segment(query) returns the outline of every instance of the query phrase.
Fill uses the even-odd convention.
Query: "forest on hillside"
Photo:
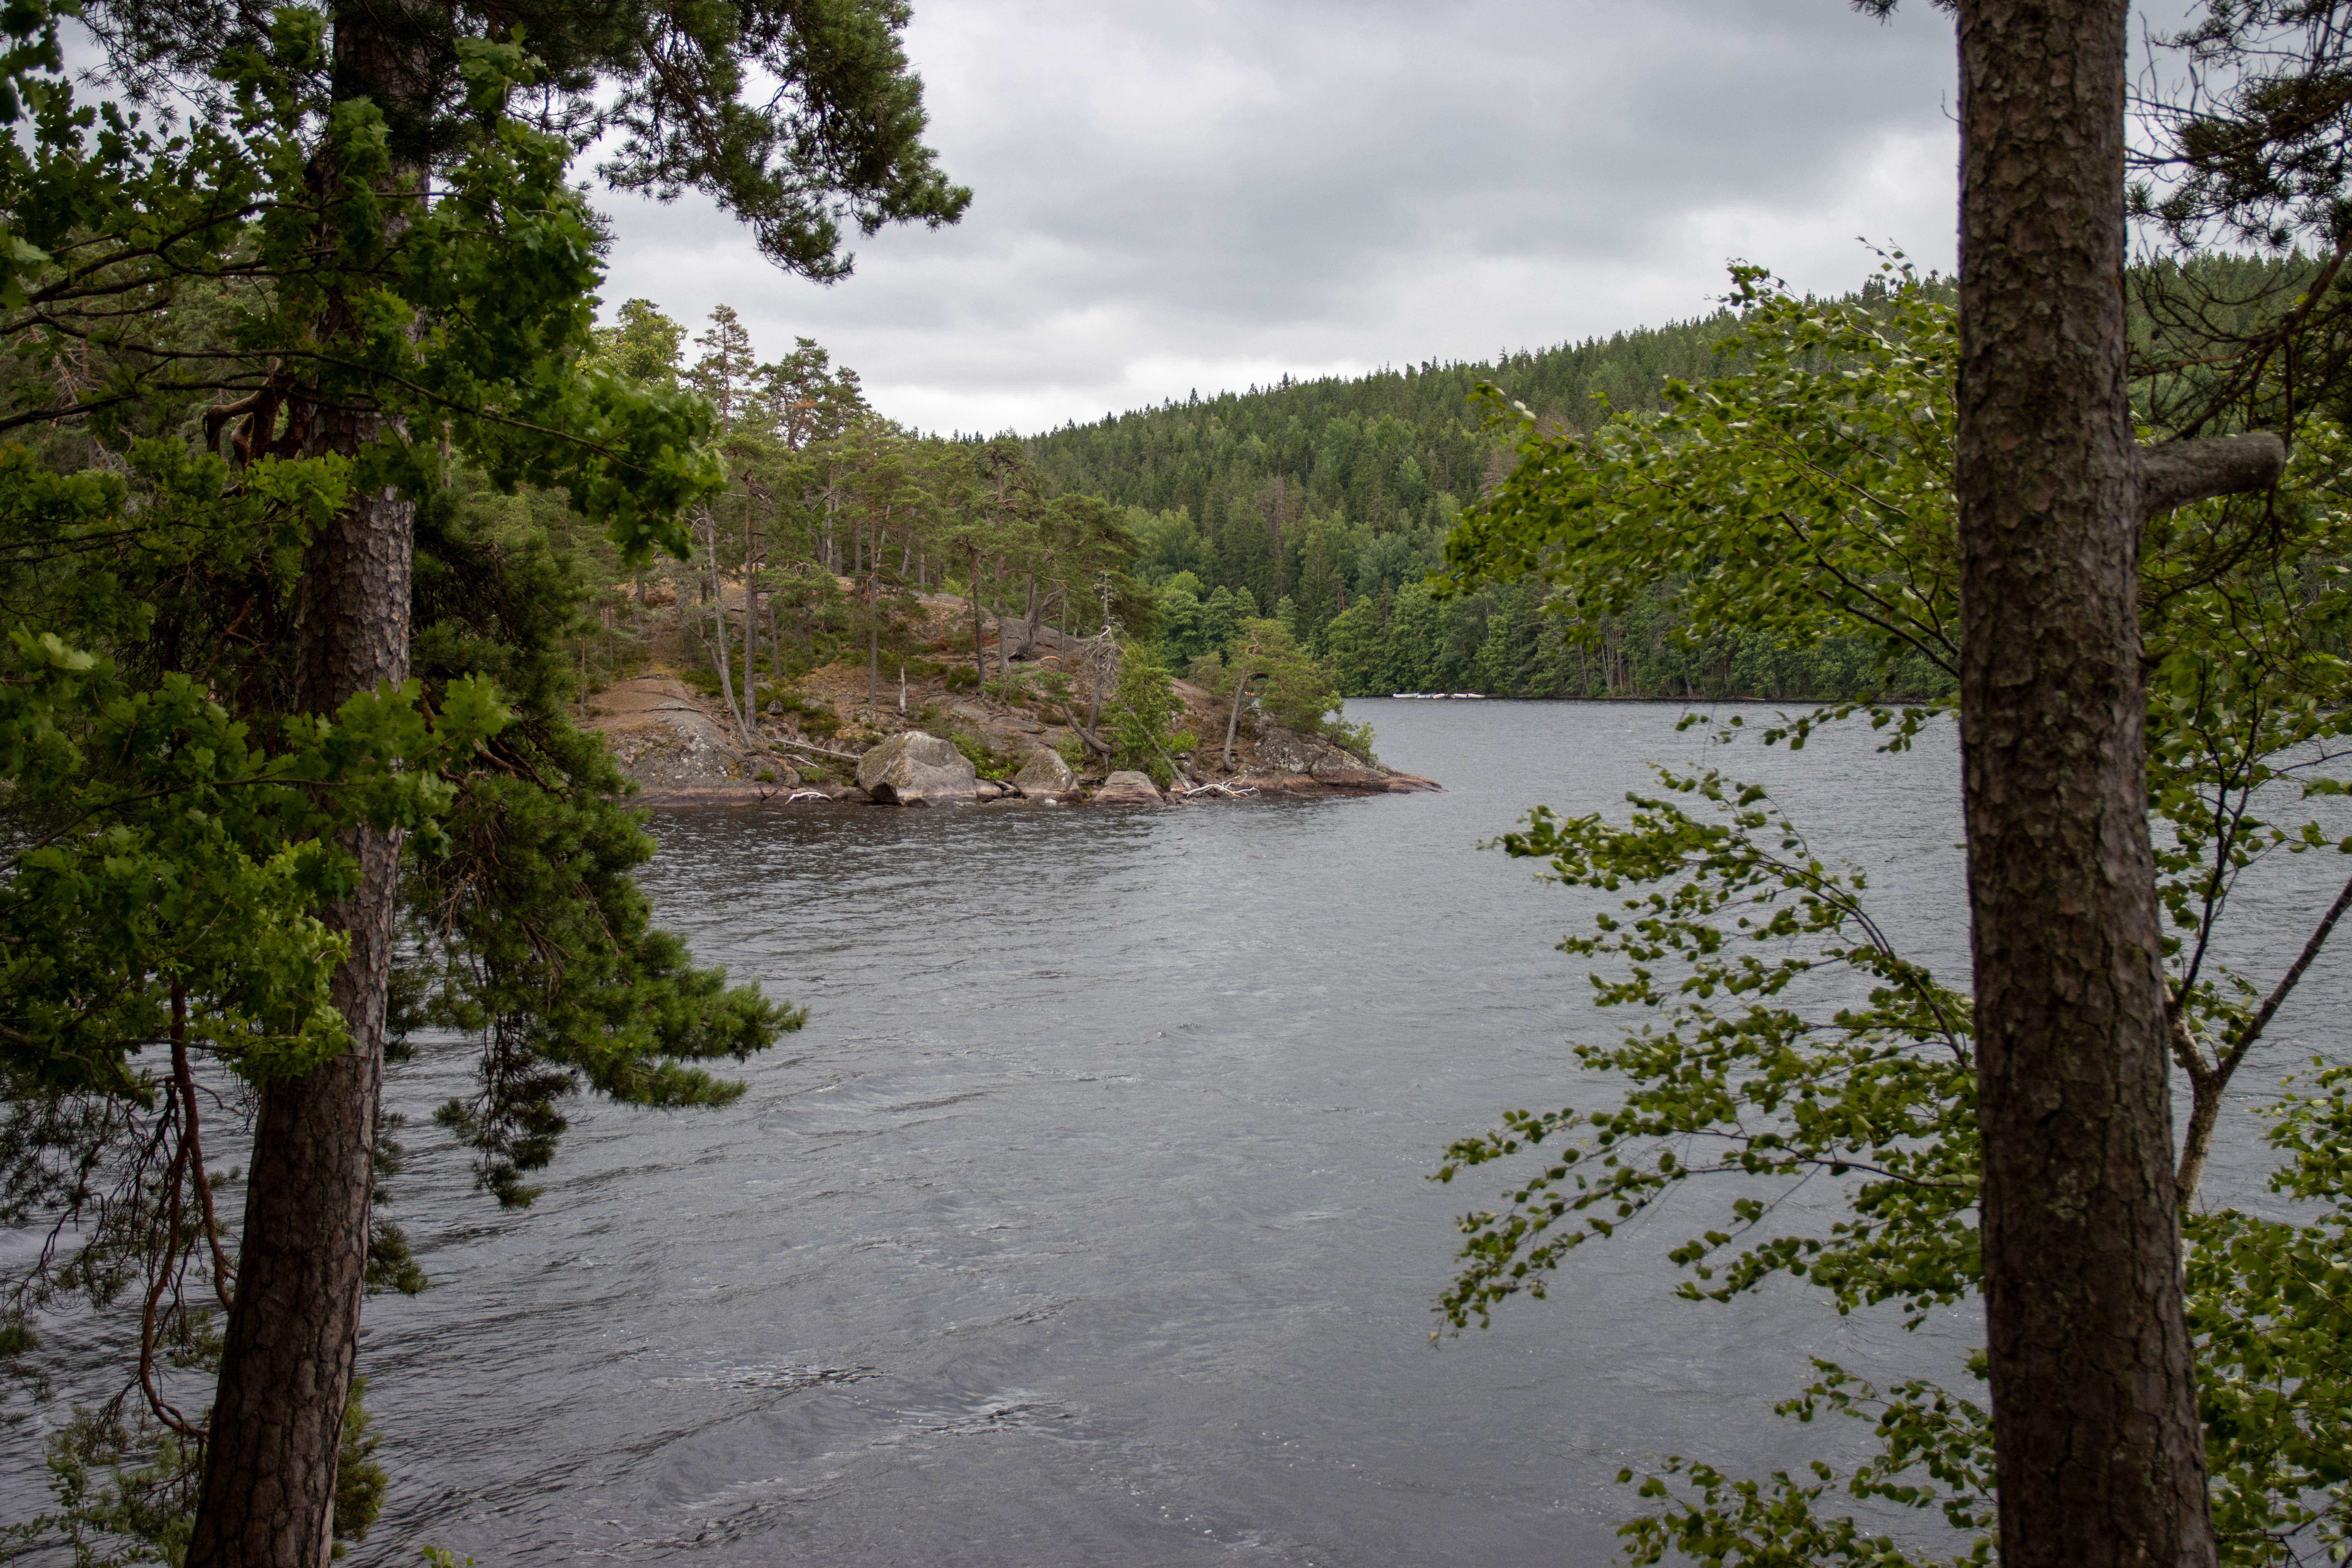
[[[1454,689],[1511,697],[1835,698],[1872,687],[1873,672],[1859,649],[1834,639],[1803,649],[1719,637],[1691,645],[1676,637],[1664,587],[1621,612],[1578,621],[1547,611],[1545,585],[1533,580],[1444,596],[1427,580],[1463,510],[1515,465],[1513,421],[1494,416],[1517,403],[1548,429],[1585,429],[1613,416],[1653,413],[1668,382],[1701,383],[1733,367],[1717,348],[1738,325],[1728,307],[1703,317],[1471,363],[1431,361],[1358,377],[1280,382],[1067,426],[1030,439],[1031,458],[1055,489],[1094,493],[1122,508],[1140,547],[1133,573],[1151,588],[1161,658],[1178,669],[1216,647],[1228,627],[1255,614],[1271,615],[1329,665],[1347,695]],[[1893,696],[1932,696],[1941,685],[1923,668]],[[1874,277],[1851,297],[1864,303],[1884,296],[1885,282]]]
[[[1447,689],[1514,697],[1838,700],[1867,693],[1910,700],[1945,695],[1948,680],[1924,660],[1884,664],[1853,639],[1832,635],[1801,644],[1748,634],[1689,635],[1671,606],[1689,583],[1660,577],[1608,606],[1569,614],[1537,576],[1449,591],[1435,578],[1460,516],[1515,468],[1523,421],[1552,434],[1654,418],[1670,384],[1698,386],[1745,369],[1740,312],[1727,306],[1703,317],[1471,363],[1430,361],[1355,378],[1328,377],[1187,398],[1043,433],[1025,443],[1030,458],[1054,491],[1097,495],[1120,510],[1139,547],[1131,572],[1149,590],[1160,659],[1174,669],[1220,647],[1238,623],[1261,613],[1282,622],[1301,647],[1328,660],[1339,689],[1350,696]],[[2195,330],[2223,336],[2242,327],[2253,301],[2317,268],[2294,253],[2270,258],[2220,254],[2196,258]],[[2134,269],[2134,335],[2148,348],[2153,308],[2178,337],[2179,262]],[[1853,307],[1884,317],[1893,267],[1840,299],[1806,301],[1824,310]],[[1930,277],[1926,294],[1948,299],[1948,286]]]

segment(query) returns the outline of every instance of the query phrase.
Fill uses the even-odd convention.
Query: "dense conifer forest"
[[[1580,622],[1542,611],[1546,587],[1536,580],[1441,598],[1425,581],[1463,508],[1511,469],[1510,429],[1475,393],[1486,383],[1553,428],[1588,428],[1613,411],[1652,411],[1669,379],[1700,383],[1730,368],[1717,348],[1737,324],[1727,308],[1697,319],[1470,363],[1428,362],[1358,377],[1279,382],[1066,426],[1029,441],[1030,456],[1057,491],[1094,493],[1122,508],[1144,549],[1133,569],[1156,590],[1161,658],[1175,669],[1223,645],[1242,620],[1268,613],[1329,663],[1347,695],[1456,689],[1517,697],[1846,696],[1869,682],[1860,650],[1832,641],[1802,651],[1720,637],[1684,647],[1660,596],[1621,614]],[[1941,679],[1922,668],[1905,697],[1939,691]]]

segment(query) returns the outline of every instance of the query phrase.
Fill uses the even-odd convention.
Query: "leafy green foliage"
[[[854,259],[841,249],[845,222],[869,235],[887,222],[954,223],[971,194],[950,183],[921,140],[927,115],[898,37],[911,15],[902,0],[833,0],[783,5],[769,0],[688,7],[632,4],[593,7],[532,0],[499,7],[492,20],[467,7],[417,7],[373,15],[385,57],[401,61],[399,81],[349,89],[355,61],[317,85],[373,99],[389,106],[382,139],[401,162],[438,165],[472,145],[478,125],[478,86],[466,69],[468,28],[484,26],[527,41],[546,69],[534,113],[552,136],[583,148],[609,135],[612,155],[598,172],[617,186],[662,194],[698,187],[749,224],[762,252],[789,271],[824,281],[848,276]],[[115,74],[143,100],[193,94],[200,108],[220,114],[229,96],[214,79],[239,56],[273,46],[279,15],[221,0],[180,0],[171,5],[88,0],[84,13]],[[325,115],[343,108],[320,95],[287,98],[289,110]]]
[[[1705,773],[1634,799],[1625,825],[1535,812],[1505,848],[1549,861],[1556,880],[1626,895],[1563,948],[1601,962],[1596,996],[1647,1020],[1613,1046],[1579,1046],[1579,1059],[1626,1086],[1615,1109],[1511,1113],[1496,1131],[1454,1144],[1440,1177],[1510,1157],[1538,1163],[1496,1210],[1464,1216],[1463,1270],[1439,1307],[1458,1328],[1512,1294],[1541,1295],[1548,1272],[1693,1181],[1714,1194],[1716,1218],[1668,1252],[1685,1296],[1728,1301],[1778,1273],[1811,1282],[1844,1310],[1886,1302],[1910,1318],[1978,1291],[1969,1004],[1910,961],[1866,907],[1862,878],[1821,865],[1760,795]],[[1455,588],[1543,582],[1573,623],[1633,613],[1664,584],[1678,638],[1750,636],[1801,648],[1842,639],[1871,649],[1877,700],[1794,718],[1765,736],[1801,747],[1816,725],[1863,713],[1899,749],[1944,704],[1905,672],[1951,672],[1956,605],[1947,474],[1952,344],[1948,306],[1895,263],[1874,305],[1791,300],[1745,268],[1738,371],[1699,387],[1669,385],[1661,411],[1571,436],[1521,419],[1521,467],[1470,516],[1447,547]],[[2222,1095],[2352,900],[2240,948],[2273,968],[2265,984],[2217,958],[2233,893],[2249,872],[2274,855],[2340,853],[2347,845],[2294,802],[2343,793],[2346,531],[2344,435],[2316,416],[2302,423],[2287,479],[2274,494],[2187,507],[2147,523],[2140,605],[2149,680],[2148,776],[2178,1061],[2192,1092],[2182,1184],[2193,1194]],[[2352,1267],[2339,1068],[2326,1068],[2316,1093],[2283,1100],[2272,1141],[2288,1158],[2273,1188],[2317,1209],[2295,1220],[2214,1206],[2188,1213],[2189,1308],[2223,1562],[2251,1565],[2335,1561],[2344,1550],[2352,1423],[2342,1384],[2339,1281]],[[1879,1451],[1854,1470],[1745,1480],[1679,1458],[1641,1488],[1659,1507],[1624,1528],[1636,1561],[1913,1563],[1917,1552],[1837,1513],[1836,1497],[1940,1511],[1950,1528],[1986,1531],[1992,1504],[1983,1412],[1922,1382],[1879,1395],[1827,1363],[1820,1382],[1780,1409],[1803,1420],[1822,1410],[1870,1418]],[[1798,1226],[1776,1202],[1813,1173],[1838,1182],[1843,1207],[1823,1226]]]
[[[1655,584],[1670,584],[1662,607],[1675,621],[1668,637],[1685,641],[1727,626],[1794,648],[1855,636],[1872,647],[1880,689],[1918,689],[1921,666],[1948,674],[1957,667],[1956,565],[1950,493],[1950,388],[1957,345],[1950,308],[1928,284],[1890,261],[1884,304],[1803,300],[1767,288],[1759,268],[1734,268],[1746,314],[1717,352],[1740,358],[1742,370],[1700,386],[1670,380],[1656,416],[1617,416],[1586,435],[1545,432],[1522,407],[1517,467],[1446,542],[1446,581],[1455,588],[1533,576],[1555,584],[1555,605],[1574,620],[1625,615],[1649,601]]]
[[[415,683],[353,698],[331,721],[293,716],[278,724],[274,745],[211,694],[262,677],[233,658],[217,670],[191,673],[172,667],[221,635],[235,605],[204,604],[206,579],[226,573],[256,595],[285,595],[299,539],[344,494],[341,462],[264,460],[236,488],[223,460],[154,441],[132,446],[123,475],[47,473],[20,447],[0,452],[0,593],[17,620],[0,660],[0,773],[12,784],[1,811],[14,839],[0,908],[0,1056],[19,1080],[58,1089],[138,1092],[131,1056],[170,1032],[173,993],[196,997],[187,1038],[253,1080],[306,1069],[347,1042],[324,986],[343,949],[309,912],[314,901],[347,891],[355,868],[333,835],[353,822],[411,832],[429,850],[452,793],[441,771],[478,749],[508,719],[489,683],[452,681],[428,721]]]
[[[523,1178],[548,1164],[565,1123],[558,1104],[584,1087],[625,1102],[656,1106],[726,1103],[742,1091],[696,1065],[723,1057],[738,1060],[800,1024],[805,1014],[724,984],[724,972],[695,969],[681,942],[654,927],[649,905],[629,875],[655,848],[623,800],[626,787],[597,737],[576,730],[567,714],[560,636],[591,590],[575,558],[484,494],[457,489],[420,512],[413,636],[415,666],[435,697],[483,670],[510,694],[512,721],[457,780],[446,826],[454,851],[413,858],[403,879],[404,925],[421,982],[415,1022],[473,1035],[486,1043],[477,1095],[444,1107],[438,1119],[477,1150],[479,1182],[507,1205],[527,1204],[534,1191]]]
[[[1332,734],[1344,740],[1351,738],[1343,726],[1334,724],[1343,704],[1328,668],[1300,648],[1293,634],[1276,620],[1258,619],[1244,622],[1231,655],[1230,671],[1235,678],[1253,679],[1261,710],[1277,724],[1306,734]]]
[[[354,1376],[346,1402],[339,1449],[333,1516],[334,1556],[344,1555],[345,1542],[363,1542],[381,1510],[389,1485],[389,1474],[373,1457],[382,1438],[371,1430],[373,1419],[362,1404],[368,1380]]]
[[[1952,1564],[1991,1563],[1991,1437],[1988,1412],[1922,1381],[1905,1382],[1885,1394],[1832,1363],[1815,1361],[1822,1379],[1775,1411],[1810,1423],[1821,1410],[1870,1422],[1879,1448],[1839,1485],[1836,1471],[1818,1460],[1809,1463],[1810,1480],[1776,1470],[1765,1482],[1730,1477],[1711,1466],[1677,1458],[1638,1485],[1639,1497],[1666,1501],[1662,1511],[1632,1519],[1620,1531],[1631,1563],[1653,1565],[1675,1554],[1711,1565],[1733,1563],[1783,1568],[1916,1568],[1925,1561],[1889,1534],[1868,1534],[1851,1515],[1825,1513],[1817,1507],[1833,1487],[1856,1500],[1937,1512],[1954,1530],[1977,1533],[1965,1557],[1943,1559]],[[1690,1491],[1677,1498],[1667,1478],[1683,1478]],[[1621,1484],[1633,1480],[1631,1469],[1620,1472]]]
[[[1606,1237],[1670,1191],[1698,1177],[1748,1177],[1725,1221],[1668,1252],[1691,1277],[1678,1293],[1724,1300],[1784,1271],[1830,1290],[1842,1310],[1891,1299],[1917,1315],[1970,1291],[1977,1273],[1969,1005],[1897,953],[1864,906],[1862,875],[1824,866],[1755,787],[1738,788],[1714,773],[1661,777],[1670,795],[1634,797],[1632,823],[1620,830],[1593,816],[1564,820],[1540,807],[1500,843],[1510,855],[1549,860],[1549,880],[1602,889],[1638,889],[1562,951],[1622,962],[1622,972],[1593,976],[1600,1005],[1642,1008],[1653,1021],[1616,1047],[1578,1047],[1580,1063],[1631,1084],[1621,1107],[1597,1111],[1514,1112],[1499,1131],[1454,1143],[1438,1177],[1580,1136],[1510,1194],[1510,1210],[1465,1216],[1465,1269],[1440,1305],[1457,1328],[1518,1291],[1542,1296],[1546,1274],[1585,1240]],[[1816,1173],[1853,1178],[1847,1215],[1818,1237],[1764,1234],[1780,1193]]]
[[[2185,1215],[2189,1326],[2200,1346],[2199,1394],[2208,1431],[2215,1529],[2244,1562],[2283,1558],[2303,1539],[2335,1559],[2352,1542],[2352,1521],[2343,1501],[2352,1473],[2352,1373],[2342,1358],[2352,1323],[2352,1070],[2322,1063],[2310,1093],[2285,1093],[2273,1108],[2269,1142],[2287,1157],[2269,1184],[2274,1194],[2321,1206],[2318,1219],[2298,1225],[2227,1208]]]

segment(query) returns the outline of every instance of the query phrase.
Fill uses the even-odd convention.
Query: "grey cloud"
[[[1884,28],[1853,15],[1842,0],[1684,0],[1646,4],[1081,4],[1075,0],[919,0],[908,47],[927,81],[934,146],[978,199],[956,230],[885,232],[861,243],[858,275],[827,290],[774,275],[729,221],[703,206],[607,199],[618,232],[609,300],[642,294],[688,318],[730,301],[772,353],[805,332],[858,368],[885,410],[926,427],[1033,428],[1201,389],[1411,360],[1472,356],[1701,312],[1734,254],[1770,263],[1801,287],[1846,288],[1871,264],[1854,236],[1897,240],[1930,265],[1949,266],[1952,224],[1949,24],[1922,4]]]

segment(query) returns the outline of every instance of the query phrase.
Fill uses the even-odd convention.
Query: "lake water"
[[[465,1159],[425,1118],[469,1080],[462,1045],[431,1046],[393,1081],[414,1159],[395,1204],[435,1289],[370,1302],[362,1360],[394,1486],[360,1563],[410,1563],[427,1542],[494,1563],[685,1558],[718,1564],[1484,1564],[1605,1562],[1633,1497],[1615,1473],[1677,1451],[1759,1475],[1851,1438],[1769,1414],[1823,1355],[1867,1373],[1954,1373],[1975,1316],[1956,1309],[1907,1335],[1890,1313],[1840,1318],[1811,1290],[1781,1285],[1732,1306],[1675,1301],[1663,1254],[1717,1212],[1696,1194],[1575,1258],[1547,1302],[1511,1302],[1492,1329],[1430,1342],[1463,1209],[1495,1202],[1501,1175],[1427,1182],[1444,1144],[1511,1110],[1604,1100],[1610,1088],[1579,1078],[1564,1039],[1605,1037],[1579,963],[1552,946],[1592,906],[1478,843],[1540,801],[1570,814],[1617,807],[1652,763],[1709,762],[1769,784],[1821,850],[1867,868],[1881,920],[1957,979],[1965,968],[1957,757],[1948,731],[1885,757],[1859,731],[1789,752],[1678,733],[1668,705],[1357,702],[1389,763],[1443,781],[1443,795],[1126,812],[1022,809],[712,812],[660,819],[651,891],[702,957],[813,1009],[808,1028],[749,1066],[744,1100],[721,1110],[655,1113],[583,1105],[534,1210],[509,1215],[470,1192]],[[2334,979],[2281,1021],[2282,1053],[2319,1030],[2344,990]]]

